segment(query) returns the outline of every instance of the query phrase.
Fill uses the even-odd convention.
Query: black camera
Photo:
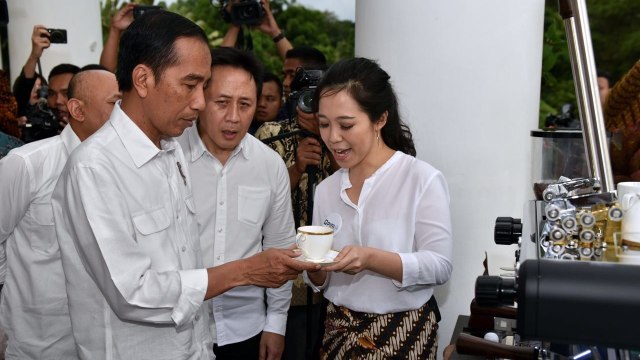
[[[580,129],[581,127],[580,120],[574,114],[573,104],[567,103],[562,105],[560,113],[556,115],[550,114],[546,117],[545,122],[545,128],[570,129]]]
[[[35,141],[51,137],[57,135],[60,128],[57,118],[53,112],[48,106],[47,103],[48,87],[45,84],[38,89],[38,102],[34,105],[29,107],[26,112],[27,122],[22,130],[22,140],[26,143]]]
[[[252,26],[260,24],[266,13],[259,0],[220,0],[222,18],[226,21],[238,25],[245,25]]]
[[[49,34],[49,38],[51,43],[66,44],[67,42],[67,30],[63,29],[56,29],[48,28],[46,29]]]
[[[295,113],[295,106],[299,107],[304,113],[314,113],[314,104],[313,99],[317,86],[322,78],[325,70],[315,69],[310,69],[298,68],[290,86],[291,91],[289,98],[289,102],[293,108],[291,113]]]
[[[154,5],[135,5],[134,9],[133,10],[133,18],[136,19],[145,13],[155,11],[162,10],[162,7]]]

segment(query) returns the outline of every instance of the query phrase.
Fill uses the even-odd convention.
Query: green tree
[[[640,2],[636,0],[587,0],[587,9],[595,60],[598,70],[608,72],[611,76],[612,84],[626,73],[640,57],[640,29],[637,25],[640,18]],[[563,22],[557,11],[557,0],[547,0],[545,11],[545,29],[544,36],[540,112],[540,126],[544,126],[544,120],[548,114],[556,114],[563,103],[575,103],[575,91]]]
[[[279,25],[294,46],[306,45],[315,47],[324,52],[328,61],[332,63],[343,58],[353,57],[355,40],[355,24],[351,21],[338,20],[334,13],[308,9],[298,4],[293,0],[271,0],[270,5],[275,18]],[[211,46],[219,46],[229,25],[225,23],[220,14],[220,7],[212,5],[210,0],[179,0],[169,6],[168,10],[178,13],[190,19],[202,27],[208,37]],[[244,28],[244,34],[251,37],[253,45],[253,50],[263,62],[268,71],[280,74],[282,67],[282,61],[278,56],[272,39],[259,31]],[[127,2],[119,0],[104,0],[102,11],[103,33],[106,38],[109,28],[111,16]],[[154,4],[154,0],[139,0],[133,2],[150,5]],[[157,4],[166,8],[164,1]]]
[[[539,127],[543,129],[546,117],[550,114],[556,115],[563,104],[568,103],[575,103],[575,93],[571,67],[563,21],[557,11],[557,6],[551,6],[548,0],[545,9],[545,14],[543,42],[542,76],[541,81],[541,94],[539,116]]]

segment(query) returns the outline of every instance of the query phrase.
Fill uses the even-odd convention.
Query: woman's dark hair
[[[317,112],[320,97],[333,95],[341,91],[345,91],[357,102],[359,106],[368,116],[373,123],[379,120],[386,110],[388,113],[386,123],[380,132],[384,142],[391,148],[415,157],[416,152],[411,133],[408,127],[402,121],[399,114],[397,97],[390,83],[390,76],[374,61],[364,58],[353,58],[340,61],[331,66],[324,75],[317,88],[314,97],[315,111]]]
[[[122,35],[119,48],[116,76],[121,91],[129,91],[133,88],[132,77],[133,69],[140,64],[144,64],[150,67],[157,82],[161,78],[164,70],[178,62],[178,56],[174,45],[177,39],[182,37],[191,38],[200,38],[207,45],[207,36],[200,27],[191,21],[177,14],[167,11],[153,11],[146,13],[135,19]]]

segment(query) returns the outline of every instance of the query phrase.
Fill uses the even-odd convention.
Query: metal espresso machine
[[[535,199],[525,205],[523,221],[509,217],[498,217],[495,226],[495,243],[507,245],[518,244],[515,254],[514,276],[482,276],[477,279],[468,332],[459,334],[456,344],[457,354],[481,356],[485,358],[533,359],[556,358],[638,358],[634,350],[640,350],[640,266],[617,263],[617,236],[623,216],[614,188],[603,118],[600,104],[585,0],[559,0],[559,9],[564,21],[571,58],[582,132],[531,132],[534,143],[534,171],[539,177],[533,184]],[[478,319],[488,319],[484,324],[493,325],[498,318],[514,319],[516,326],[506,331],[516,338],[507,344],[482,336],[482,332],[487,330]],[[577,146],[579,156],[558,157],[569,147],[576,149],[575,140],[582,141],[582,147]],[[563,172],[555,179],[557,168]]]

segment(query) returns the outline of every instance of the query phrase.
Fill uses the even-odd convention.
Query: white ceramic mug
[[[640,182],[621,182],[617,184],[617,197],[620,204],[622,204],[622,198],[627,194],[631,193],[635,193],[640,194]]]
[[[322,261],[326,255],[331,249],[334,233],[332,228],[325,226],[303,226],[298,228],[296,239],[297,246],[301,249],[308,260],[314,261]]]
[[[629,240],[640,244],[640,194],[634,193],[627,193],[620,199],[619,199],[624,215],[622,220],[621,229],[623,240]]]
[[[624,213],[621,226],[622,237],[624,240],[628,240],[640,243],[640,182],[622,182],[617,185],[617,191],[618,201]]]

